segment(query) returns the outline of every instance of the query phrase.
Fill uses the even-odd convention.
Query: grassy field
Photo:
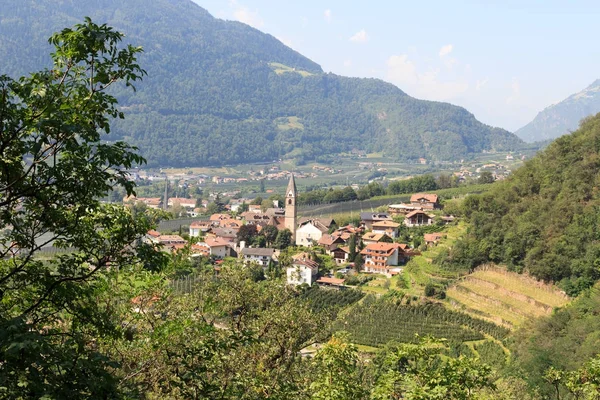
[[[272,62],[268,64],[273,68],[275,73],[279,75],[286,73],[292,73],[294,72],[299,74],[304,77],[313,75],[315,75],[307,71],[299,70],[290,67],[280,63],[279,63]]]

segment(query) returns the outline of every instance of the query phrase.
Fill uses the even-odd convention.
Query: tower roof
[[[297,192],[297,190],[293,173],[290,176],[289,182],[286,191],[286,197],[292,190],[294,198],[295,197]]]

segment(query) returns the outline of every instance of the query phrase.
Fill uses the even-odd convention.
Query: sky
[[[379,78],[394,84],[411,96],[422,99],[449,102],[466,108],[484,123],[514,131],[531,121],[539,111],[583,89],[600,77],[600,1],[511,0],[499,1],[435,1],[375,0],[369,1],[313,0],[291,1],[257,0],[193,0],[217,18],[241,21],[274,36],[290,47],[321,65],[324,71],[346,76]]]

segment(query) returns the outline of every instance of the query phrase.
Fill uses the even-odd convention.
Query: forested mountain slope
[[[54,31],[81,21],[87,16],[100,23],[106,23],[125,33],[127,43],[144,46],[145,52],[139,61],[148,74],[136,93],[114,90],[128,118],[113,125],[114,139],[123,139],[139,147],[151,165],[196,166],[271,160],[280,157],[292,157],[298,160],[327,159],[328,155],[357,148],[372,151],[385,151],[388,155],[402,159],[455,159],[486,149],[506,150],[518,147],[522,142],[510,132],[481,124],[465,109],[448,104],[414,99],[392,85],[379,80],[350,78],[324,73],[319,65],[284,45],[273,37],[241,23],[216,19],[190,0],[121,0],[5,0],[0,9],[0,73],[15,77],[41,67],[49,49],[46,40]]]
[[[556,104],[550,106],[539,112],[535,119],[514,133],[527,142],[541,141],[554,139],[576,129],[582,119],[586,117],[600,112],[600,79],[595,81],[585,89],[568,97],[568,98]]]
[[[600,114],[586,120],[576,132],[559,138],[519,169],[506,181],[498,184],[490,191],[482,195],[470,196],[464,201],[464,213],[469,222],[469,231],[466,237],[454,245],[448,262],[471,267],[487,262],[505,263],[511,268],[518,270],[524,269],[539,279],[558,282],[569,295],[575,295],[583,289],[592,285],[600,276],[598,265],[600,251]]]

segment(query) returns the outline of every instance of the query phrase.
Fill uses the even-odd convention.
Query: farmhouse
[[[413,194],[410,199],[411,206],[416,207],[420,207],[424,210],[432,210],[440,208],[440,204],[438,202],[438,196],[435,194],[431,194],[420,193],[416,194]]]

